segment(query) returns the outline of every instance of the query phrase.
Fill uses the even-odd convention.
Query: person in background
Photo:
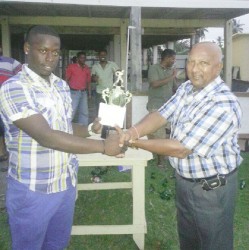
[[[98,114],[99,102],[103,102],[102,95],[102,91],[107,88],[111,89],[113,85],[114,81],[115,72],[119,69],[118,65],[114,62],[110,61],[107,60],[107,51],[105,50],[100,50],[98,54],[99,62],[93,65],[91,72],[92,76],[92,81],[97,83],[96,84],[96,106],[97,112]]]
[[[210,42],[201,42],[193,46],[188,56],[187,67],[187,72],[189,80],[181,84],[175,95],[158,110],[145,116],[141,121],[131,128],[124,132],[120,139],[120,144],[127,144],[133,147],[141,148],[162,155],[168,155],[171,165],[176,169],[176,199],[178,231],[181,250],[233,250],[233,227],[237,185],[238,168],[242,160],[237,140],[238,132],[241,125],[241,119],[242,113],[238,100],[220,76],[222,68],[222,51],[217,44]],[[138,138],[149,134],[164,126],[168,121],[171,122],[171,130],[170,139],[142,140]]]
[[[8,79],[16,74],[20,71],[22,67],[21,63],[16,60],[12,58],[2,56],[2,49],[0,49],[0,86]],[[8,159],[8,153],[6,149],[4,137],[4,126],[1,117],[0,118],[0,162],[9,160]],[[7,171],[7,168],[3,168],[5,169],[0,169],[3,171]]]
[[[148,91],[148,98],[147,109],[149,112],[153,112],[157,110],[167,101],[172,97],[175,92],[176,86],[176,74],[177,72],[174,66],[176,58],[176,52],[170,49],[165,49],[161,54],[161,62],[157,64],[150,66],[148,73],[149,88]],[[171,127],[168,124],[167,127],[162,127],[153,133],[148,135],[148,139],[165,139],[167,135],[166,130]],[[163,155],[154,154],[154,158],[156,159],[156,163],[159,168],[165,168],[165,156]]]
[[[71,63],[77,63],[77,56],[73,56],[71,60]]]
[[[51,27],[39,25],[30,28],[25,38],[24,49],[27,60],[19,73],[5,82],[2,86],[0,92],[0,110],[6,129],[6,144],[9,151],[9,167],[7,181],[6,204],[12,240],[12,250],[66,249],[70,238],[76,197],[76,188],[78,164],[76,154],[102,153],[109,155],[116,155],[120,153],[118,135],[113,134],[105,140],[95,140],[84,138],[95,132],[100,133],[101,127],[98,121],[87,126],[72,123],[72,110],[70,90],[66,82],[52,73],[58,64],[60,52],[60,36]]]
[[[82,125],[88,125],[89,114],[88,109],[88,97],[91,98],[91,72],[89,67],[85,64],[86,58],[86,52],[77,52],[77,59],[75,63],[69,64],[66,70],[66,80],[69,86],[72,100],[73,114],[73,120],[78,123]]]

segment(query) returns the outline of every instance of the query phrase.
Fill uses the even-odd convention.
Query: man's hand
[[[173,70],[173,75],[172,73],[173,78],[176,78],[177,74],[177,69],[175,67]]]
[[[122,147],[119,146],[120,141],[120,137],[119,133],[111,133],[104,142],[104,154],[111,156],[117,156],[122,157],[118,155],[120,155],[124,154],[124,153],[127,149],[127,147],[126,146]]]
[[[97,83],[99,78],[95,73],[93,76],[92,74],[92,81]]]
[[[94,122],[93,123],[91,128],[92,132],[96,134],[100,134],[103,126],[102,125],[101,123],[100,125],[100,119],[102,118],[95,118]]]
[[[115,126],[115,128],[117,131],[120,137],[119,142],[119,147],[126,147],[128,146],[137,139],[139,139],[132,136],[132,128],[128,129],[130,130],[124,131],[118,126]]]

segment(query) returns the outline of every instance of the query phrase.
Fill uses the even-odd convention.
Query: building
[[[200,1],[174,0],[142,0],[122,0],[118,1],[112,0],[36,0],[17,0],[5,1],[0,1],[0,15],[1,31],[0,35],[2,43],[3,54],[7,56],[11,56],[23,62],[25,59],[22,48],[25,31],[32,25],[39,24],[52,25],[60,34],[62,42],[62,57],[60,65],[59,74],[61,74],[66,63],[69,59],[69,51],[90,49],[95,50],[106,47],[112,60],[116,61],[127,73],[128,65],[128,54],[130,54],[131,73],[130,74],[130,85],[134,95],[139,95],[142,89],[142,58],[143,50],[154,45],[170,43],[179,39],[190,38],[193,42],[195,39],[196,29],[207,27],[220,27],[224,28],[225,47],[225,80],[230,86],[232,81],[232,24],[231,19],[249,13],[249,1],[238,0]]]

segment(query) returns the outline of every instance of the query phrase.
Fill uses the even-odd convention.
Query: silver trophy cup
[[[106,125],[103,128],[109,131],[109,130],[116,125],[117,125],[123,129],[126,111],[126,105],[130,102],[132,98],[132,94],[127,90],[126,91],[123,85],[123,76],[124,72],[123,70],[121,71],[119,70],[115,72],[116,80],[113,85],[112,89],[107,88],[102,91],[102,97],[104,101],[104,103],[100,103],[99,109],[99,113],[98,115],[101,119],[100,121],[102,125]],[[102,137],[106,137],[104,134]],[[108,133],[107,131],[106,134]]]

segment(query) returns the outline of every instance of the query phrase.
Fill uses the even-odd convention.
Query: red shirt
[[[91,72],[88,66],[86,64],[83,68],[77,63],[73,63],[75,64],[69,64],[66,70],[66,79],[68,83],[70,88],[76,90],[81,90],[90,89],[91,73]]]

